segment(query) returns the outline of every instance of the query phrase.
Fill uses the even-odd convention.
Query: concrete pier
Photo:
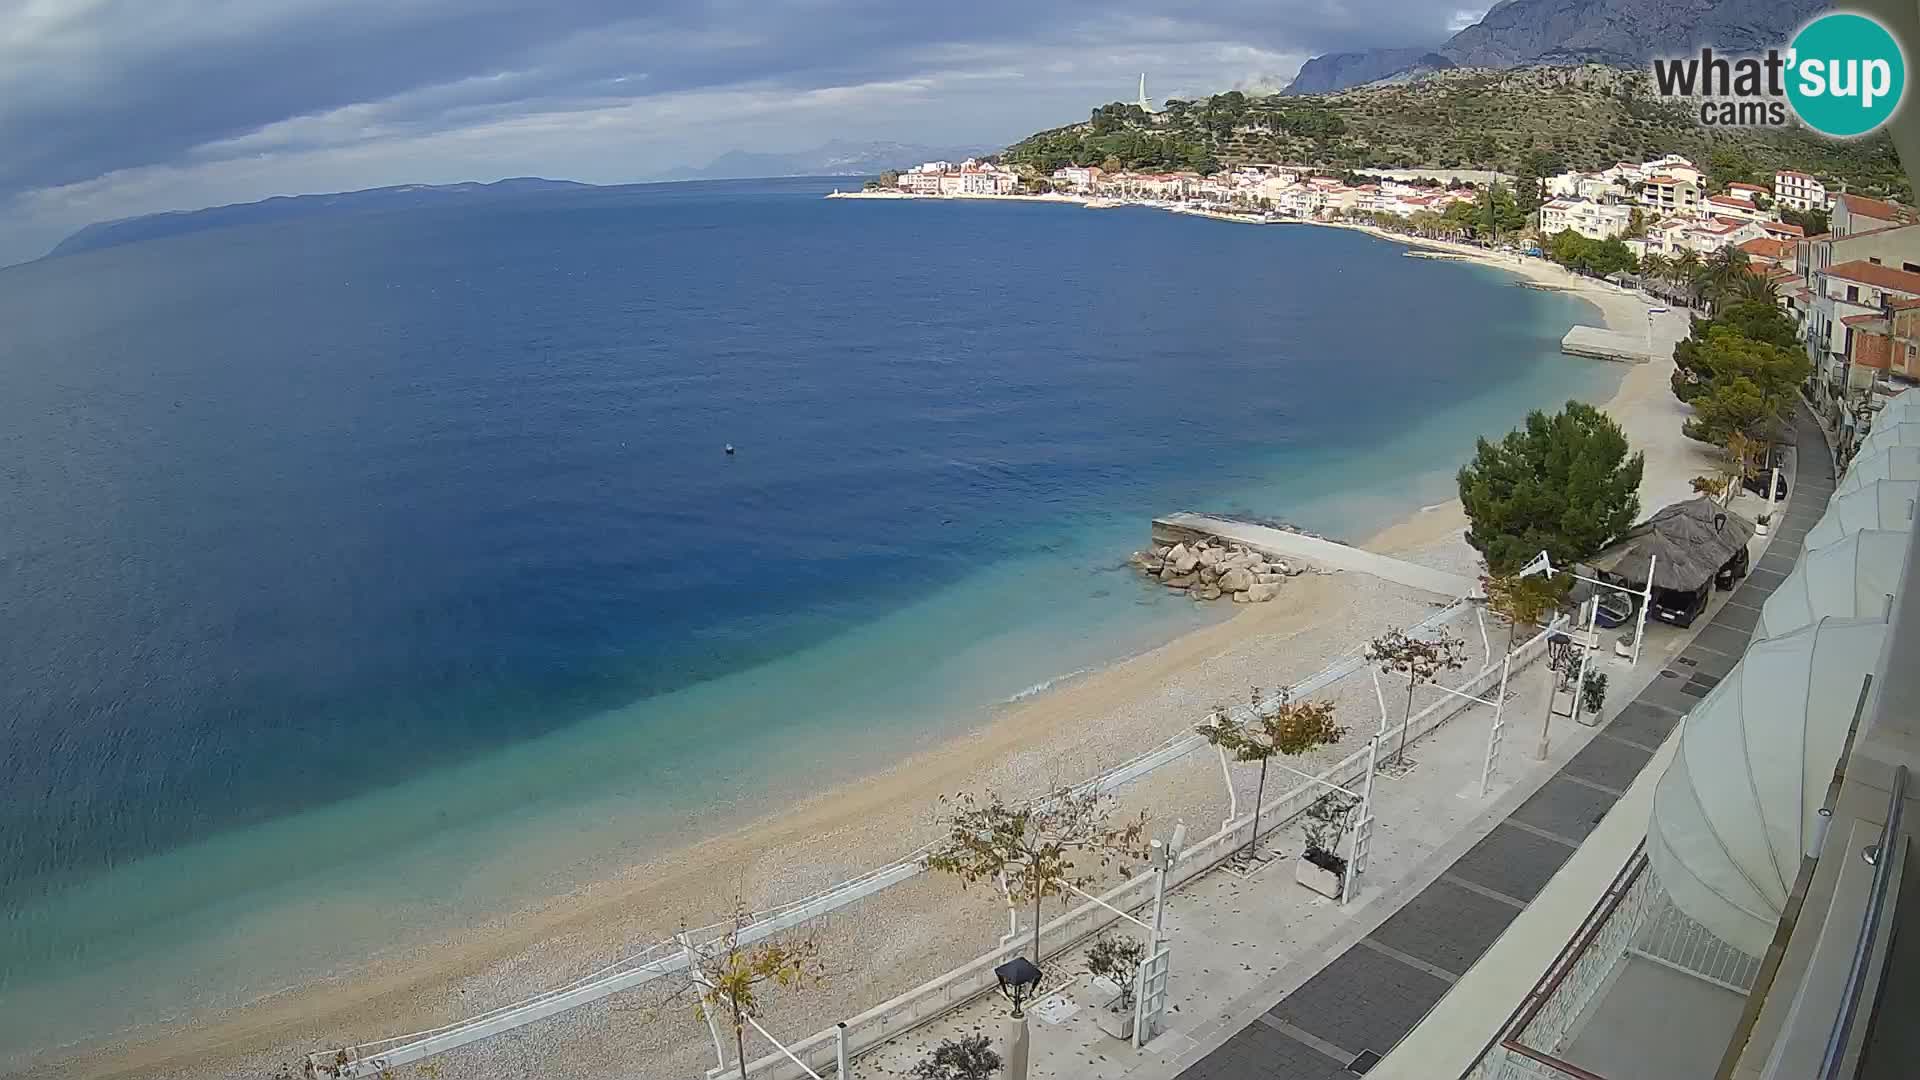
[[[1651,358],[1646,335],[1642,333],[1627,333],[1580,325],[1573,327],[1562,339],[1562,351],[1570,355],[1636,363],[1647,363]]]
[[[1183,512],[1156,518],[1152,524],[1152,539],[1156,546],[1187,542],[1207,536],[1242,545],[1280,559],[1297,561],[1325,569],[1336,569],[1366,574],[1453,599],[1478,592],[1478,583],[1467,577],[1367,551],[1355,547],[1270,526],[1195,513]]]

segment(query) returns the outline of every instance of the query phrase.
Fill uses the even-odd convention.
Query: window
[[[1882,265],[1882,260],[1878,257],[1869,257],[1869,262],[1874,265]]]
[[[1859,296],[1859,288],[1855,285],[1848,285],[1846,288],[1845,298],[1850,302],[1858,302]]]

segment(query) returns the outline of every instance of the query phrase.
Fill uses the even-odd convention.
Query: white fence
[[[1009,943],[845,1021],[846,1041],[852,1056],[867,1051],[998,988],[993,969],[1026,949],[1025,940]],[[1266,836],[1288,824],[1326,791],[1326,783],[1353,788],[1364,778],[1370,748],[1364,746],[1317,774],[1317,781],[1302,781],[1260,807],[1261,836]],[[1168,883],[1170,889],[1215,869],[1248,843],[1254,817],[1251,810],[1179,853]],[[1047,954],[1066,952],[1119,919],[1099,903],[1087,901],[1041,926]],[[833,1075],[839,1024],[787,1045],[792,1054],[821,1076]],[[1410,742],[1420,739],[1475,703],[1450,694],[1416,712],[1406,726]],[[1143,908],[1152,901],[1153,875],[1147,872],[1100,894],[1102,903],[1130,911]],[[748,1074],[755,1080],[802,1080],[806,1074],[785,1055],[776,1051],[749,1063]],[[1364,662],[1347,656],[1291,689],[1296,699],[1365,668]],[[1484,667],[1454,689],[1468,695],[1483,694],[1499,682],[1500,670],[1497,664]],[[1516,649],[1512,669],[1517,671],[1545,655],[1545,632]],[[1456,603],[1415,629],[1431,629],[1471,606]],[[1395,722],[1379,732],[1383,741],[1397,739],[1403,726]],[[709,1078],[739,1075],[737,1066],[709,1071]]]
[[[366,1077],[451,1050],[687,970],[687,953],[679,940],[655,944],[563,986],[443,1027],[308,1056],[310,1070],[326,1077]],[[1008,944],[846,1020],[847,1042],[854,1053],[869,1049],[996,987],[992,969],[1019,951],[1019,944]],[[753,915],[739,935],[743,944],[792,928],[880,893],[924,873],[925,848],[813,896]],[[1304,781],[1268,800],[1259,811],[1262,836],[1286,825],[1324,791],[1326,782],[1350,788],[1363,778],[1369,746],[1362,746],[1317,774],[1320,782]],[[1475,703],[1458,695],[1485,695],[1499,680],[1500,668],[1489,648],[1478,671],[1415,713],[1405,725],[1409,741],[1417,740]],[[1254,815],[1250,810],[1180,853],[1168,885],[1173,887],[1215,867],[1248,842]],[[1082,784],[1081,789],[1115,790],[1208,746],[1190,729]],[[1043,925],[1041,933],[1051,952],[1068,949],[1118,918],[1090,900]],[[1314,694],[1371,669],[1357,648],[1287,690],[1296,698]],[[831,1027],[788,1045],[796,1057],[824,1076],[833,1072],[838,1031]],[[1481,645],[1490,646],[1477,604],[1463,598],[1443,607],[1407,633],[1428,634],[1470,617],[1477,625]],[[1151,900],[1151,873],[1113,886],[1100,899],[1125,911],[1142,907]],[[750,1075],[763,1080],[787,1080],[805,1075],[793,1061],[777,1051],[749,1064]],[[1515,650],[1512,668],[1516,672],[1545,654],[1545,632]],[[688,932],[695,944],[715,940],[734,926],[725,921]],[[1385,740],[1397,740],[1404,725],[1382,718],[1378,734]]]

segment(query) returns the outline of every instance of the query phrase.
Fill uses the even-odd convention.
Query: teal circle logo
[[[1888,122],[1904,95],[1905,67],[1901,44],[1876,19],[1856,13],[1838,12],[1815,18],[1796,34],[1788,54],[1787,94],[1791,107],[1803,123],[1822,134],[1844,138],[1868,134]]]

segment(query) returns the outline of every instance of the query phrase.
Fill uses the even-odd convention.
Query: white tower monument
[[[1155,111],[1152,104],[1147,96],[1146,87],[1146,74],[1142,73],[1139,80],[1138,105],[1142,110],[1150,113]]]

